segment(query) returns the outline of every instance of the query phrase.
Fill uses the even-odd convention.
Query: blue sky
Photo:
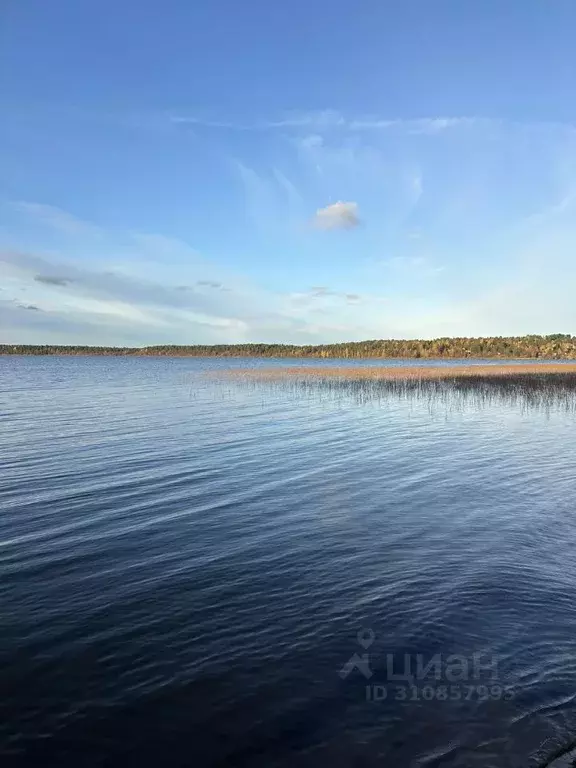
[[[99,0],[9,0],[3,6],[0,75],[4,106],[0,130],[0,342],[117,344],[266,342],[315,343],[357,339],[576,332],[576,46],[576,4],[571,0],[416,0],[359,2],[232,0]]]

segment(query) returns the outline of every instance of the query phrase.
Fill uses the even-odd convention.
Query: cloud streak
[[[190,125],[200,128],[239,132],[268,132],[292,130],[335,131],[367,132],[398,131],[409,135],[440,136],[448,132],[459,130],[506,128],[521,128],[562,130],[574,132],[574,123],[549,120],[521,120],[479,115],[424,115],[419,117],[405,118],[396,116],[366,115],[351,116],[334,109],[324,109],[305,112],[290,112],[275,119],[267,118],[245,122],[232,119],[214,119],[196,114],[165,114],[160,117],[174,127]]]
[[[473,116],[428,116],[410,119],[368,116],[351,118],[336,110],[327,110],[291,113],[277,119],[266,119],[247,122],[206,118],[198,115],[174,114],[167,118],[172,125],[191,125],[205,128],[247,132],[261,132],[288,129],[302,129],[329,130],[340,129],[356,131],[376,131],[394,128],[402,129],[412,133],[435,135],[450,129],[470,127],[483,124],[494,124],[497,120]]]
[[[102,234],[102,230],[98,227],[75,216],[55,206],[31,202],[20,201],[12,203],[12,208],[21,213],[59,232],[67,235],[98,236]]]

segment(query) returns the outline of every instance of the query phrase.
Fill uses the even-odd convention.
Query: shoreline
[[[38,352],[30,351],[14,351],[0,345],[0,357],[127,357],[150,358],[174,358],[229,359],[292,360],[296,361],[303,360],[324,362],[331,361],[346,361],[352,365],[365,361],[418,361],[454,363],[460,364],[464,362],[477,360],[484,361],[490,360],[499,361],[504,365],[514,361],[533,362],[540,367],[548,365],[576,366],[576,358],[568,357],[541,357],[514,355],[505,357],[499,356],[482,355],[461,357],[457,356],[430,356],[424,357],[406,356],[388,356],[372,355],[347,357],[343,356],[335,356],[309,355],[305,354],[297,355],[240,354],[228,353],[217,354],[213,353],[153,352],[137,349],[113,349],[109,351],[69,351],[64,349]]]
[[[151,344],[132,346],[122,346],[102,344],[36,344],[0,343],[0,355],[49,356],[79,356],[245,358],[282,359],[297,361],[302,360],[340,360],[350,362],[364,360],[445,360],[449,361],[476,360],[523,360],[576,361],[576,335],[557,333],[545,335],[457,337],[446,337],[427,339],[378,339],[309,344],[300,344],[273,342],[250,342],[207,344]]]

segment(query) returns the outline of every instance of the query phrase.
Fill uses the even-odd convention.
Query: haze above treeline
[[[148,356],[233,357],[338,358],[514,358],[576,359],[576,336],[558,333],[544,336],[534,335],[515,337],[440,338],[431,340],[371,340],[320,345],[266,344],[262,343],[218,345],[160,345],[141,347],[119,347],[76,345],[42,345],[0,344],[0,354],[25,355],[70,355]]]

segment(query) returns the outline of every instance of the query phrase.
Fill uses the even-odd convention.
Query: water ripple
[[[540,395],[529,402],[505,395],[461,398],[354,394],[338,388],[283,388],[219,381],[204,374],[227,363],[204,360],[0,358],[1,423],[4,459],[0,481],[0,596],[3,606],[2,681],[11,694],[0,702],[0,756],[27,765],[191,765],[280,766],[311,764],[480,767],[535,766],[565,760],[576,735],[576,519],[574,515],[576,448],[573,408],[541,407]],[[442,663],[439,677],[397,681],[389,672],[430,664],[436,654]],[[482,659],[479,677],[450,680],[447,658]],[[372,676],[339,674],[351,656],[367,652]],[[358,643],[360,629],[374,633],[367,649]],[[365,686],[379,686],[378,702]]]

